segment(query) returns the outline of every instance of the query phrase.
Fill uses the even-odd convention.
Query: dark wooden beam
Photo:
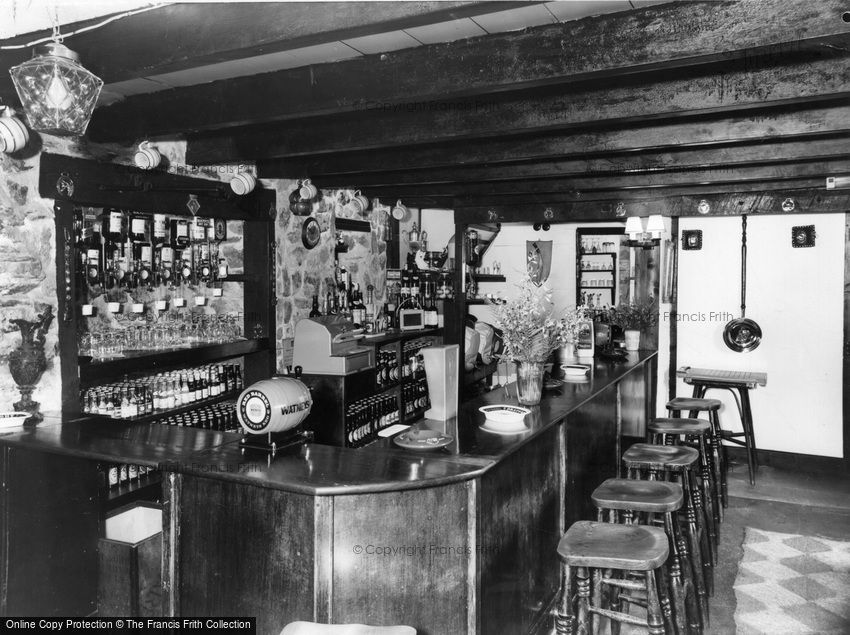
[[[843,46],[846,30],[841,24],[842,0],[822,0],[815,6],[807,0],[730,1],[673,3],[564,23],[384,54],[340,62],[226,80],[198,86],[133,97],[97,112],[89,130],[94,139],[113,140],[171,134],[177,132],[211,130],[248,123],[359,111],[393,109],[404,104],[424,107],[424,102],[447,101],[499,92],[658,70],[668,71],[708,63],[721,63],[746,69],[759,60],[788,61],[801,51]],[[199,111],[197,103],[217,105]]]
[[[485,222],[568,222],[598,220],[622,220],[631,215],[646,216],[653,213],[668,216],[699,216],[698,205],[701,200],[707,200],[710,206],[709,215],[718,216],[747,214],[754,215],[789,215],[812,213],[844,213],[850,206],[850,191],[826,191],[808,190],[741,192],[731,192],[705,197],[676,196],[640,201],[628,201],[619,206],[620,200],[545,204],[472,206],[455,208],[455,221],[458,225]],[[788,199],[794,200],[794,208],[792,212],[783,211],[783,203]]]
[[[502,99],[492,99],[442,111],[425,109],[412,112],[374,112],[234,129],[189,139],[186,160],[194,164],[381,148],[442,142],[465,142],[472,139],[563,130],[598,129],[613,126],[632,126],[696,116],[711,118],[780,107],[809,106],[819,102],[847,103],[850,98],[847,55],[829,59],[747,71],[727,72],[718,68],[697,76],[672,78],[664,73],[635,83],[625,81],[589,86],[579,90],[559,90]]]
[[[492,12],[525,4],[520,2],[474,2],[450,0],[445,2],[295,2],[175,3],[117,21],[100,28],[68,39],[66,44],[79,54],[83,64],[107,84],[286,50]],[[0,51],[0,68],[6,69],[32,57],[31,49]],[[0,95],[7,99],[15,94],[8,75],[4,72],[0,78]],[[50,36],[49,30],[9,39],[4,44],[24,43],[40,36]],[[65,33],[103,20],[99,18],[62,27]],[[123,121],[125,126],[133,123],[134,117]]]
[[[593,176],[575,175],[483,182],[391,185],[365,188],[372,196],[387,197],[413,195],[453,194],[457,196],[495,195],[516,193],[583,192],[599,190],[623,190],[697,186],[705,184],[724,185],[734,188],[736,183],[757,183],[767,181],[795,180],[803,178],[818,179],[824,188],[826,176],[850,174],[850,158],[846,154],[839,159],[757,166],[728,166],[720,164],[708,168],[689,171],[663,171],[643,173]],[[327,185],[318,179],[313,182],[324,189],[334,189],[342,184]]]
[[[523,204],[543,204],[577,202],[634,201],[646,201],[675,196],[711,196],[739,192],[754,192],[774,190],[792,191],[824,189],[824,179],[801,178],[778,181],[761,181],[672,186],[668,187],[628,189],[624,190],[614,188],[591,191],[562,191],[517,192],[494,194],[472,194],[464,193],[454,196],[452,208],[472,206]],[[432,198],[449,196],[441,194],[431,194]],[[371,196],[376,194],[367,189],[363,193]],[[405,194],[403,198],[406,204],[409,195]],[[386,200],[392,198],[384,196]]]
[[[302,178],[309,175],[350,176],[349,181],[356,182],[363,174],[392,172],[402,166],[408,171],[448,167],[459,169],[467,166],[473,169],[484,164],[491,166],[552,159],[559,160],[581,159],[587,161],[590,169],[608,162],[628,163],[632,161],[667,162],[669,158],[723,148],[752,147],[753,154],[761,144],[798,144],[801,149],[839,140],[843,144],[850,135],[850,123],[846,123],[843,130],[829,130],[838,120],[821,113],[821,125],[812,133],[798,134],[800,121],[796,112],[772,115],[769,127],[758,126],[759,121],[751,119],[751,129],[744,129],[745,120],[739,119],[701,124],[698,128],[678,123],[668,127],[653,126],[591,134],[573,134],[563,132],[496,139],[473,140],[462,144],[435,144],[359,152],[345,152],[289,158],[263,159],[257,162],[258,173],[267,178]],[[679,141],[675,145],[670,143],[671,137]],[[592,139],[597,140],[597,147],[593,148]],[[850,117],[850,109],[845,116]]]
[[[334,184],[367,187],[395,186],[409,184],[463,183],[531,179],[544,177],[605,176],[614,177],[654,173],[689,172],[720,167],[726,174],[737,167],[820,161],[847,157],[850,144],[846,135],[840,138],[811,141],[786,141],[768,142],[751,145],[729,145],[692,150],[687,148],[618,156],[562,159],[558,158],[508,163],[490,164],[484,157],[479,165],[453,166],[415,170],[404,165],[404,169],[369,173],[323,174],[309,173],[310,178],[324,187]],[[271,178],[275,173],[263,162],[261,174]]]

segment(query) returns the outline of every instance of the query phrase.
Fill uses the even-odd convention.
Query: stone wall
[[[333,287],[335,270],[334,249],[336,242],[336,217],[349,217],[351,190],[335,190],[324,192],[314,204],[312,214],[319,222],[322,232],[320,243],[314,249],[308,249],[302,244],[301,231],[305,217],[293,215],[289,210],[289,195],[297,185],[296,180],[264,180],[264,186],[276,189],[278,211],[276,223],[276,272],[278,364],[279,371],[284,368],[287,345],[291,345],[297,321],[309,315],[313,295],[318,295],[321,301]],[[374,227],[370,233],[342,232],[341,236],[348,248],[347,252],[340,255],[340,261],[351,274],[353,282],[359,284],[365,298],[367,287],[372,284],[376,302],[383,298],[386,272],[386,246],[380,227]],[[372,212],[356,218],[369,221]]]

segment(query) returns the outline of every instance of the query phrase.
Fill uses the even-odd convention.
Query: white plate
[[[530,430],[523,423],[517,424],[496,424],[492,421],[486,419],[485,423],[480,426],[480,429],[486,432],[501,435],[513,435],[522,434]]]
[[[31,415],[27,412],[0,412],[0,429],[14,427],[22,425],[26,419]]]
[[[480,406],[479,411],[483,413],[488,421],[498,424],[516,425],[522,423],[525,416],[532,412],[527,408],[521,406],[502,404],[497,405]]]
[[[589,369],[589,366],[578,364],[565,364],[560,367],[564,371],[565,377],[584,377],[587,373]]]

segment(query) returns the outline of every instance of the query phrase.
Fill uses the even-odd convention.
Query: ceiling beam
[[[611,176],[677,172],[691,172],[717,166],[727,171],[738,167],[819,161],[847,157],[850,143],[846,135],[839,138],[813,141],[787,140],[746,145],[730,145],[692,149],[687,148],[614,156],[539,159],[532,161],[490,164],[483,155],[480,164],[421,169],[408,169],[377,172],[333,174],[306,173],[315,183],[327,187],[334,183],[340,186],[373,187],[421,184],[485,182],[526,179],[556,176],[563,178],[570,176]],[[269,177],[274,173],[263,166],[260,176]]]
[[[619,200],[541,204],[535,203],[525,204],[457,206],[455,210],[455,223],[466,224],[485,222],[571,222],[579,220],[593,220],[624,221],[625,217],[635,215],[661,214],[667,216],[699,216],[698,205],[703,198],[709,203],[711,216],[751,214],[765,214],[790,216],[809,213],[844,213],[850,206],[850,191],[824,191],[813,189],[809,190],[766,190],[751,192],[725,192],[710,196],[661,196],[656,199],[624,202],[618,211]],[[783,203],[790,198],[794,203],[794,211],[788,212],[783,209]]]
[[[498,11],[526,4],[519,2],[475,2],[450,0],[446,1],[386,2],[285,2],[175,3],[117,21],[97,29],[68,39],[65,43],[79,54],[83,64],[107,84],[260,55]],[[31,49],[0,51],[0,68],[6,69],[31,57]],[[16,44],[51,35],[49,30],[8,39],[4,44]],[[7,99],[15,94],[8,76],[3,74],[0,78],[0,96]],[[99,18],[64,26],[64,32],[103,21]],[[197,102],[189,108],[197,112]]]
[[[677,186],[691,186],[729,184],[748,182],[776,181],[805,178],[819,179],[824,188],[826,176],[850,174],[850,161],[845,154],[841,159],[798,163],[785,163],[761,166],[738,166],[730,167],[720,164],[704,169],[681,172],[658,172],[595,176],[579,175],[509,180],[493,182],[464,182],[432,184],[413,184],[364,188],[370,195],[385,198],[403,197],[414,194],[429,195],[439,194],[461,196],[557,192],[585,192],[597,190],[611,190],[648,189]],[[333,187],[316,180],[317,186],[329,189]]]
[[[309,116],[390,109],[405,104],[452,100],[500,92],[661,70],[667,71],[709,63],[721,63],[747,70],[751,64],[766,60],[782,63],[805,51],[824,51],[846,45],[847,30],[841,21],[843,0],[746,0],[728,0],[673,3],[558,24],[387,53],[333,63],[218,81],[196,86],[135,96],[96,112],[89,129],[93,139],[116,140],[210,130],[259,122],[279,121]],[[209,105],[197,110],[198,103]]]
[[[187,160],[193,164],[370,149],[441,142],[464,142],[471,139],[562,130],[642,124],[655,120],[670,121],[677,118],[699,116],[710,118],[747,110],[756,110],[833,100],[846,104],[850,95],[850,56],[841,55],[835,58],[737,72],[718,69],[694,77],[672,78],[665,74],[638,82],[608,82],[579,90],[548,91],[538,94],[524,93],[518,98],[467,102],[452,109],[399,112],[366,113],[233,129],[188,139]]]

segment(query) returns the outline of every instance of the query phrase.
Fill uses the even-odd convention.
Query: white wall
[[[678,365],[721,369],[763,371],[768,373],[768,384],[751,392],[756,444],[763,449],[836,457],[842,456],[842,391],[844,214],[748,217],[748,242],[746,315],[760,325],[764,334],[760,347],[749,353],[735,353],[726,347],[721,337],[727,320],[740,316],[741,217],[681,218],[679,230],[702,229],[704,247],[699,251],[680,251],[678,278]],[[709,391],[709,396],[723,399],[722,427],[740,431],[740,423],[732,396],[727,391]],[[791,247],[792,226],[815,224],[817,237],[815,248],[796,249]],[[679,380],[677,395],[690,395],[692,389]],[[659,382],[665,369],[659,368]]]

